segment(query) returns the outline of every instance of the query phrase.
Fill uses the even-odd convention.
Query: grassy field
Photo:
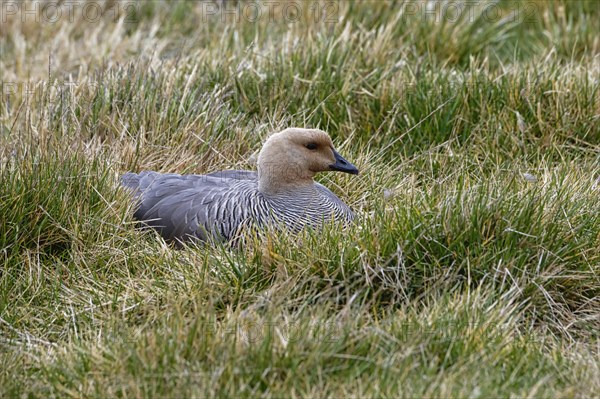
[[[600,8],[595,1],[447,2],[329,2],[278,0],[263,3],[226,1],[132,2],[2,2],[0,42],[0,397],[473,397],[598,397],[600,386],[600,189],[594,185],[600,174]],[[135,229],[130,198],[117,181],[123,172],[145,170],[197,173],[233,168],[253,168],[253,156],[269,133],[291,126],[316,127],[329,131],[339,151],[362,170],[360,175],[323,174],[318,178],[358,212],[358,221],[346,231],[304,232],[300,237],[268,234],[238,251],[222,246],[173,249],[153,233]]]

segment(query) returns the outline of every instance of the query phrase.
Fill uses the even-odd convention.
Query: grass
[[[599,9],[592,1],[548,2],[270,2],[271,11],[249,21],[255,2],[90,2],[101,10],[97,19],[83,12],[84,2],[54,21],[43,13],[44,3],[28,2],[6,10],[0,35],[0,259],[0,397],[129,397],[314,396],[393,397],[593,397],[600,391],[600,200],[594,184],[600,173],[600,72]],[[228,168],[252,168],[252,156],[269,133],[289,126],[319,127],[328,131],[342,154],[361,168],[360,176],[325,174],[318,178],[355,209],[359,220],[347,230],[306,231],[297,237],[267,233],[241,249],[193,246],[176,251],[153,233],[134,228],[130,196],[119,187],[118,176],[131,169],[201,173]],[[22,7],[38,10],[37,18],[22,18]]]

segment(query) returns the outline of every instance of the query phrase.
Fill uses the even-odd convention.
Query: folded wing
[[[188,241],[195,238],[202,240],[213,239],[230,239],[229,235],[235,230],[242,219],[246,217],[241,201],[243,192],[237,183],[241,180],[252,181],[254,177],[242,171],[227,171],[203,175],[160,174],[156,172],[128,173],[122,177],[123,184],[132,190],[140,205],[134,214],[135,218],[156,229],[166,240]]]

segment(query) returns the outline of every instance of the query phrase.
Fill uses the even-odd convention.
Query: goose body
[[[193,240],[232,240],[245,228],[272,225],[282,226],[289,231],[297,232],[307,226],[315,228],[332,221],[350,222],[355,216],[350,208],[326,187],[313,181],[313,176],[320,171],[335,170],[357,175],[358,170],[335,151],[328,135],[320,130],[292,128],[271,135],[262,148],[258,158],[258,171],[227,170],[201,175],[160,174],[156,172],[126,173],[122,178],[123,185],[132,190],[139,205],[134,214],[135,218],[158,230],[165,239],[183,242]]]

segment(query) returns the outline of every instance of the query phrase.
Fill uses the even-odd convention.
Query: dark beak
[[[330,165],[330,169],[334,171],[338,171],[356,175],[359,173],[358,169],[352,164],[343,158],[337,151],[333,150],[333,153],[335,157],[336,162],[334,164]]]

